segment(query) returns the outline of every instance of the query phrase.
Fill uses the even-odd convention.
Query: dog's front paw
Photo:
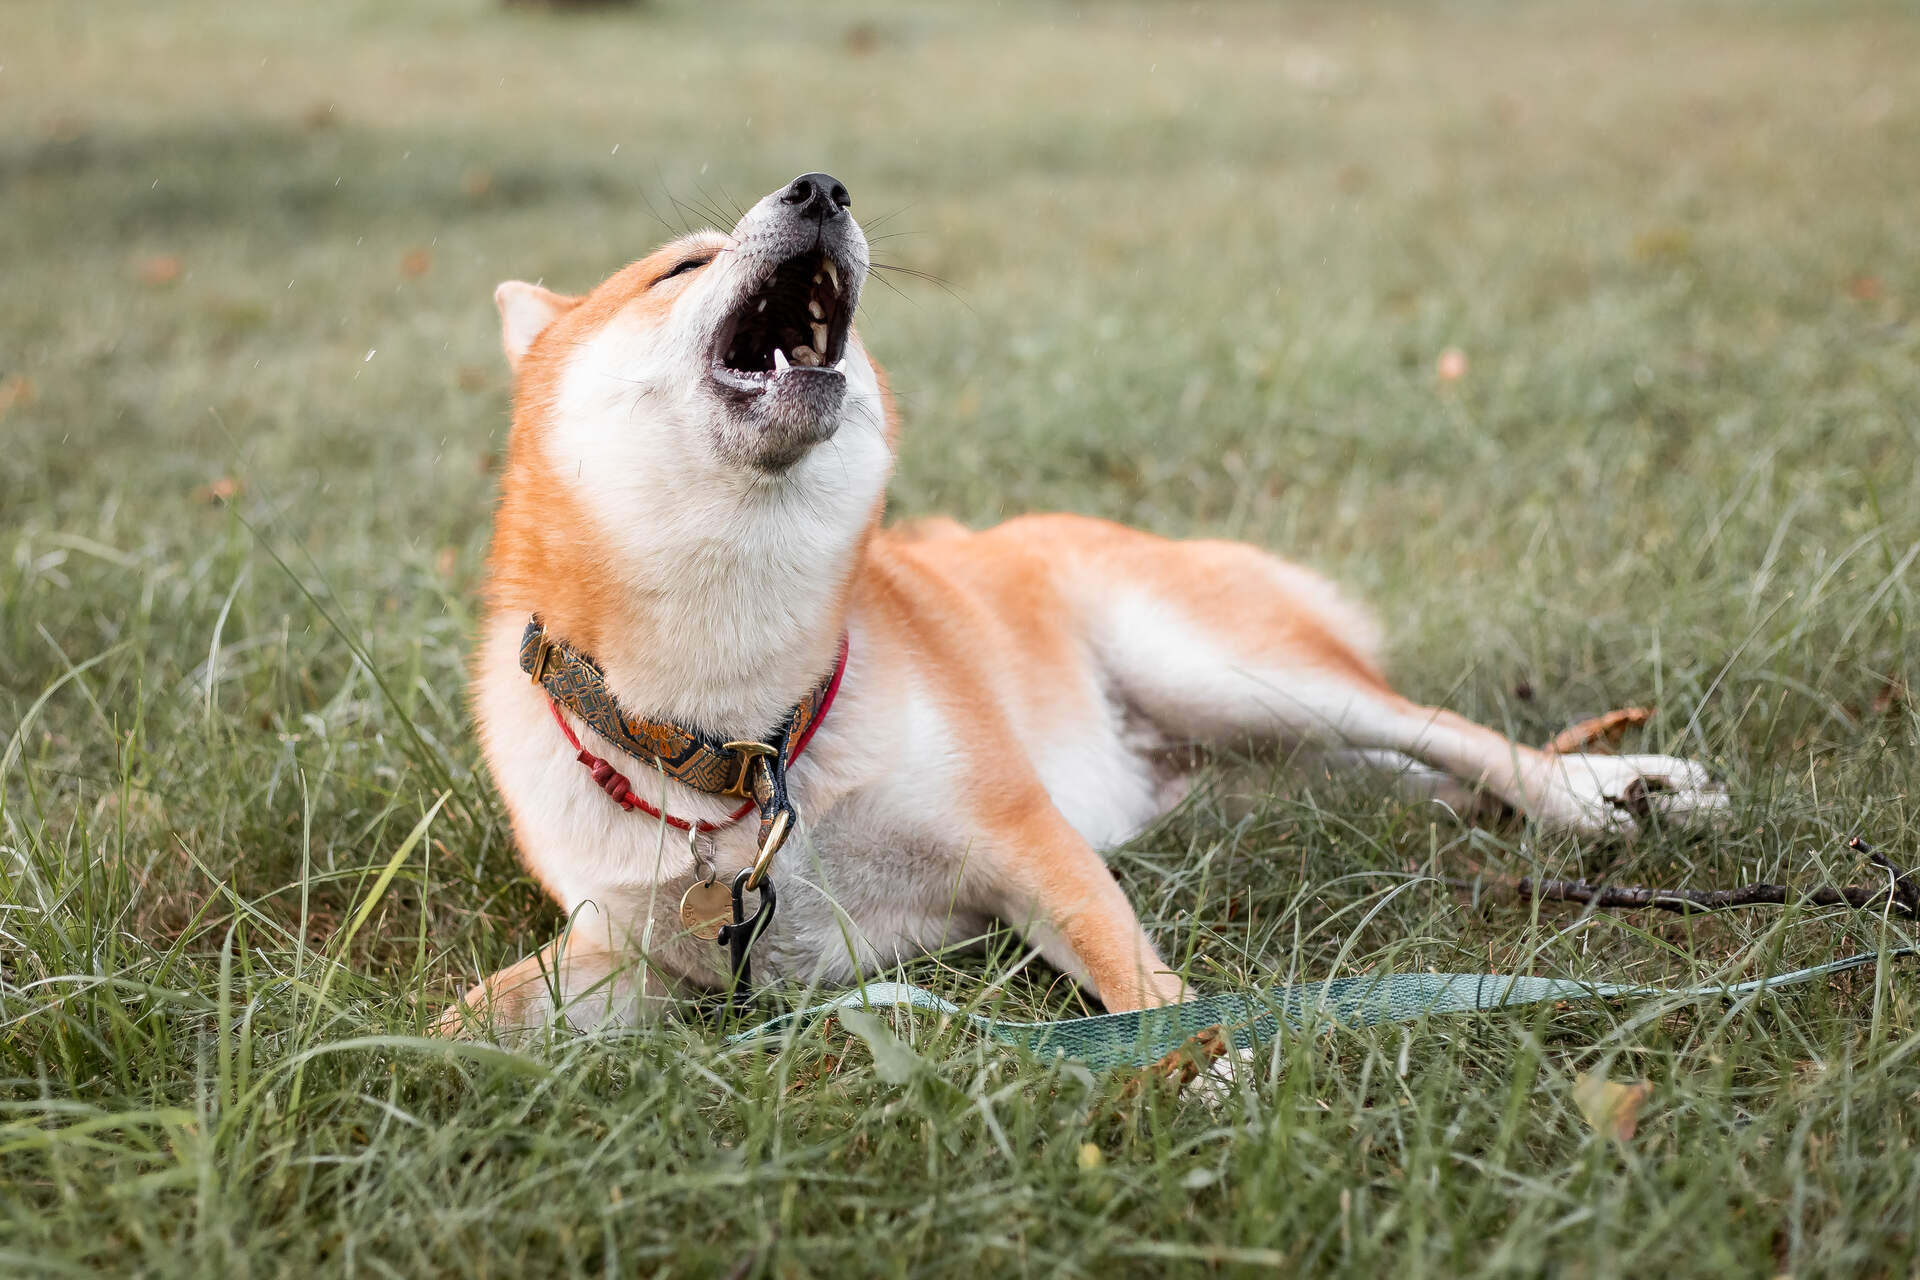
[[[453,1040],[487,1040],[491,1038],[491,1010],[486,1000],[485,986],[475,986],[465,997],[446,1008],[430,1027],[429,1034],[437,1038]]]
[[[1545,825],[1589,835],[1633,835],[1651,820],[1694,826],[1710,824],[1730,808],[1727,790],[1698,762],[1670,756],[1569,754],[1545,757],[1546,781],[1532,815]]]
[[[470,988],[462,998],[443,1011],[430,1028],[429,1035],[444,1039],[471,1041],[511,1046],[545,1025],[551,1015],[552,1005],[546,985],[537,980],[538,975],[528,973],[529,961],[523,961]]]

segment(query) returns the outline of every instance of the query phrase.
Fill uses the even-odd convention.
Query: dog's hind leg
[[[1727,807],[1726,795],[1697,763],[1666,756],[1553,755],[1522,744],[1446,710],[1418,705],[1391,690],[1372,655],[1372,628],[1324,580],[1246,545],[1222,542],[1172,542],[1094,522],[1076,522],[1060,554],[1111,688],[1171,741],[1224,749],[1278,742],[1338,751],[1398,754],[1454,780],[1470,793],[1486,793],[1549,827],[1589,833],[1633,831],[1652,812],[1680,822],[1710,819]]]
[[[1386,784],[1399,796],[1412,802],[1432,802],[1465,818],[1501,808],[1486,792],[1472,789],[1455,777],[1398,751],[1382,749],[1334,748],[1321,751],[1313,760],[1332,774],[1360,775]]]

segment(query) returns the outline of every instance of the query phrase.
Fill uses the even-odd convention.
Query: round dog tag
[[[695,881],[684,894],[680,906],[680,916],[685,927],[695,936],[707,941],[716,940],[722,928],[732,921],[732,902],[729,888],[716,879],[705,882]]]

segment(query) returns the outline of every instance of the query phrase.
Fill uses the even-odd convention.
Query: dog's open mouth
[[[767,280],[736,309],[721,330],[712,367],[714,379],[743,392],[760,392],[787,376],[843,378],[845,345],[852,321],[837,267],[826,253],[816,250],[791,257],[776,267]]]

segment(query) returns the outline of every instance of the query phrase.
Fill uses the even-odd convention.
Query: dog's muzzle
[[[846,352],[860,290],[868,268],[866,240],[851,215],[847,187],[829,175],[809,172],[761,200],[733,229],[734,249],[743,265],[741,290],[716,332],[710,360],[710,378],[742,413],[759,419],[768,437],[758,463],[771,469],[785,466],[836,430],[846,394]]]

